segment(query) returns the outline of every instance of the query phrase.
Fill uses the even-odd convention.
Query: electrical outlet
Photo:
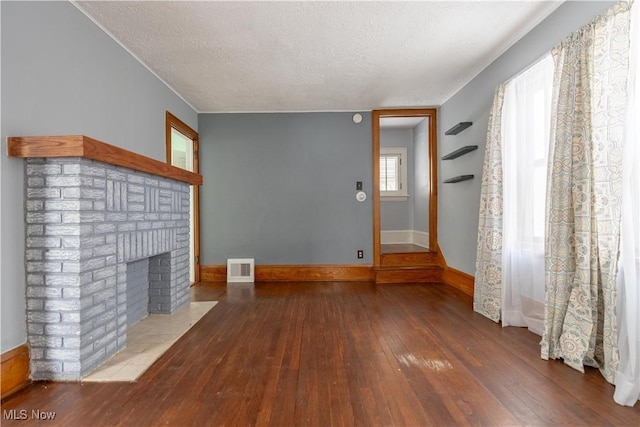
[[[356,184],[356,190],[361,191],[363,189],[362,182],[363,181],[357,181]]]
[[[362,250],[358,250],[357,253],[357,258],[359,259],[363,259],[364,257],[364,251]]]

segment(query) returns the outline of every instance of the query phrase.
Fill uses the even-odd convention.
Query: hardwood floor
[[[391,425],[451,426],[458,425],[542,425],[640,426],[640,408],[619,407],[612,399],[614,388],[593,368],[582,374],[557,361],[546,362],[539,358],[539,337],[521,328],[504,328],[471,311],[471,298],[446,285],[383,285],[352,283],[262,283],[252,288],[239,286],[227,291],[225,284],[201,284],[192,288],[192,300],[219,300],[218,304],[150,368],[137,383],[35,383],[2,403],[3,426],[36,424],[31,410],[56,411],[55,420],[41,423],[50,426],[86,426],[129,425],[141,426],[270,425],[364,426]],[[23,421],[6,419],[11,410],[27,410],[29,418]]]

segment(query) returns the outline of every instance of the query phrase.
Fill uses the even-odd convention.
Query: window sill
[[[406,201],[409,199],[409,195],[404,195],[400,196],[381,196],[381,201]]]

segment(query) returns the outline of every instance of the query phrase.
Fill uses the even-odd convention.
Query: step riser
[[[442,282],[442,277],[443,273],[442,269],[436,269],[432,268],[424,269],[417,268],[409,269],[390,269],[385,269],[376,271],[376,283],[382,284],[405,283],[438,283]]]
[[[385,254],[381,255],[381,266],[434,266],[438,265],[437,256],[433,253],[396,253],[392,254]]]

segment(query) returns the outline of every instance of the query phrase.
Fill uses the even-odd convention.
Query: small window
[[[380,194],[383,199],[390,200],[404,200],[408,197],[407,188],[407,149],[403,147],[380,148]]]

